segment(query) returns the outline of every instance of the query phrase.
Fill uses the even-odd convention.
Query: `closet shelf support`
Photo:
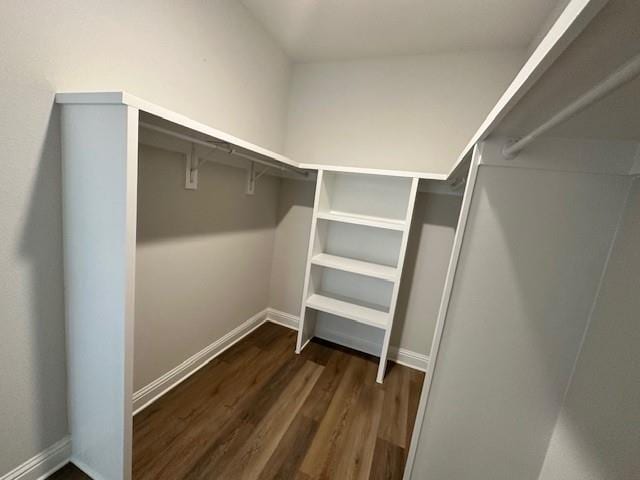
[[[223,152],[229,155],[239,157],[249,161],[251,166],[256,163],[267,167],[257,177],[261,176],[268,168],[275,168],[281,171],[292,173],[305,178],[308,177],[308,172],[291,165],[285,164],[273,159],[265,160],[243,152],[238,151],[232,144],[222,142],[220,145],[209,141],[206,141],[183,134],[172,131],[168,129],[144,122],[140,122],[139,126],[147,130],[153,131],[167,135],[191,143],[191,154],[187,153],[187,178],[185,184],[185,188],[190,189],[197,189],[197,171],[200,165],[207,161],[214,161],[209,159],[198,159],[195,153],[195,146],[197,145]]]

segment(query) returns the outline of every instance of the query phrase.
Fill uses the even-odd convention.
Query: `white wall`
[[[285,150],[288,155],[300,162],[448,173],[467,143],[525,60],[524,52],[518,51],[476,52],[404,57],[331,63],[296,64],[294,68],[289,104]]]
[[[616,237],[588,330],[563,407],[558,418],[539,479],[544,480],[624,480],[640,477],[640,436],[638,431],[640,418],[640,294],[640,180],[636,179],[627,201],[625,212]]]
[[[579,347],[620,212],[623,206],[629,181],[623,176],[562,172],[531,168],[481,166],[471,205],[429,399],[420,435],[412,479],[524,480],[537,478]]]
[[[416,204],[405,262],[405,269],[401,283],[391,345],[428,355],[435,324],[461,202],[461,196],[419,193],[416,199]],[[312,214],[315,183],[283,180],[280,191],[271,283],[270,307],[299,317],[307,251]],[[319,328],[329,335],[337,333],[360,336],[370,343],[379,344],[381,340],[376,330],[345,323],[325,314]]]
[[[53,2],[38,0],[4,0],[0,8],[0,134],[4,175],[0,193],[0,338],[4,339],[0,354],[0,475],[62,438],[67,433],[64,336],[59,119],[53,100],[55,91],[123,89],[246,139],[277,150],[282,148],[289,70],[288,60],[239,2],[229,0],[167,2],[110,0],[64,0]]]
[[[257,313],[269,306],[269,290],[275,232],[279,179],[265,175],[258,181],[254,195],[245,195],[246,173],[243,169],[208,163],[200,168],[198,190],[184,190],[184,156],[149,147],[143,147],[140,152],[137,232],[134,391],[145,386],[232,330]]]

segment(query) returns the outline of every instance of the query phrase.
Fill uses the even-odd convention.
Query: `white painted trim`
[[[272,323],[274,323],[294,330],[298,330],[299,321],[299,317],[295,315],[271,308],[268,308],[266,316],[267,316],[266,320]]]
[[[366,341],[358,337],[349,336],[337,331],[331,331],[322,329],[317,331],[315,336],[322,339],[377,356],[379,356],[380,349],[380,345],[376,343]],[[406,366],[423,372],[427,370],[430,356],[402,348],[390,346],[389,349],[388,359],[398,364]],[[295,330],[298,330],[299,317],[288,313],[271,308],[267,308],[266,320],[273,323]]]
[[[269,309],[265,309],[251,317],[233,330],[190,357],[179,365],[139,390],[133,394],[133,415],[137,414],[149,405],[202,368],[217,356],[238,342],[266,321]]]
[[[410,171],[384,169],[380,169],[361,167],[354,167],[334,165],[317,164],[307,163],[298,163],[298,167],[304,169],[321,170],[336,172],[389,176],[395,176],[417,178],[428,180],[434,180],[445,181],[450,177],[446,174],[442,173],[437,173]]]
[[[423,372],[427,371],[429,363],[429,355],[421,354],[407,349],[395,347],[389,347],[389,359],[397,364],[409,367]]]
[[[1,476],[0,480],[43,480],[69,462],[69,458],[71,453],[71,440],[69,436],[65,437],[21,464],[12,470]]]
[[[479,165],[482,159],[483,143],[474,146],[473,156],[467,178],[466,186],[457,227],[455,232],[451,255],[440,305],[433,339],[430,351],[430,360],[426,373],[407,458],[403,480],[410,480],[414,464],[418,440],[421,432],[432,384],[435,367],[437,362],[440,345],[442,339],[459,260],[463,244],[465,231],[473,198]]]

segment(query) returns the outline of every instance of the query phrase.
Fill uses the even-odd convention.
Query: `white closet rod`
[[[587,107],[603,98],[625,84],[632,80],[640,74],[640,53],[636,56],[572,103],[557,113],[551,118],[528,134],[512,144],[507,146],[503,149],[503,153],[507,158],[511,158],[542,134],[575,115]]]
[[[140,127],[168,135],[188,142],[224,152],[228,154],[244,158],[252,162],[258,163],[266,166],[290,172],[306,177],[308,173],[294,167],[281,163],[276,160],[271,162],[237,151],[231,146],[227,148],[202,140],[183,134],[171,131],[171,130],[144,122],[140,122]]]

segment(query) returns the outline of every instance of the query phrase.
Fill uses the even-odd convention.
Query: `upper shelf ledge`
[[[65,92],[56,94],[55,101],[59,104],[106,104],[127,105],[142,111],[189,129],[215,138],[277,161],[295,168],[307,170],[326,170],[342,172],[410,177],[433,180],[448,180],[447,175],[424,172],[389,170],[318,164],[311,164],[298,162],[285,156],[206,125],[180,114],[147,101],[123,91],[109,91],[107,92]]]
[[[196,121],[185,116],[122,91],[114,91],[112,92],[87,92],[57,93],[55,100],[57,104],[109,104],[126,105],[195,131],[215,138],[296,168],[300,168],[299,163],[281,154],[277,153]]]

